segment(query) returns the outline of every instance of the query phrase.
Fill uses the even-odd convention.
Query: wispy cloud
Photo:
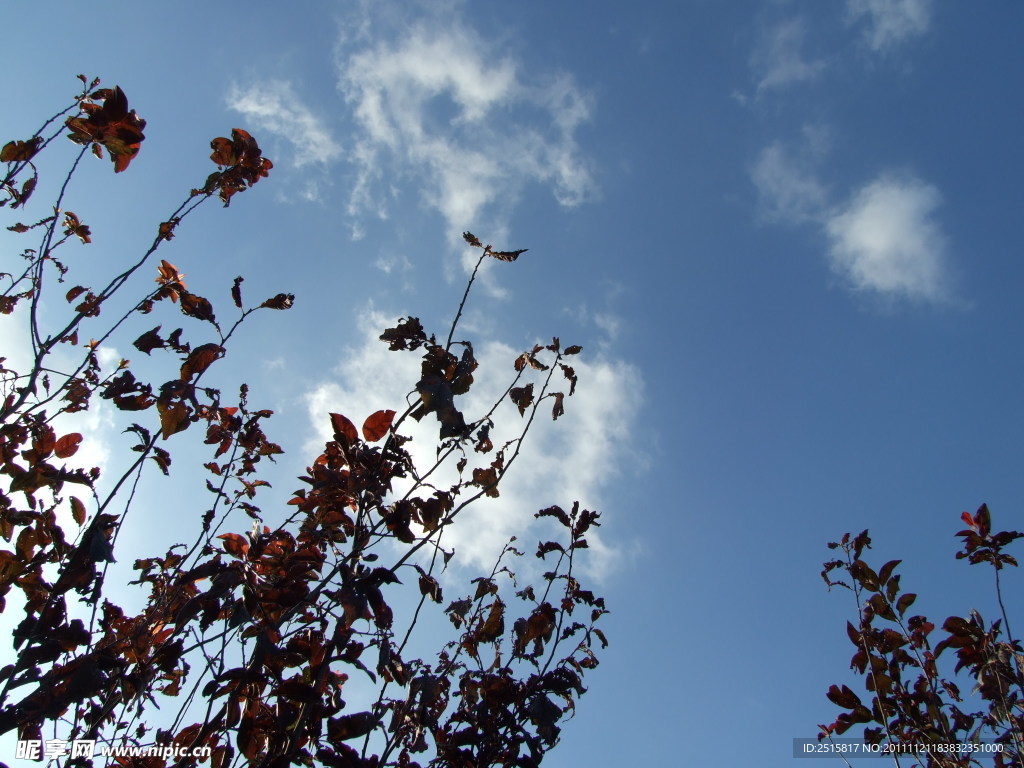
[[[945,239],[933,214],[942,199],[935,188],[915,178],[883,175],[859,190],[848,203],[829,215],[824,225],[831,242],[830,255],[833,267],[857,288],[930,301],[940,301],[947,298],[947,281],[945,263]]]
[[[475,569],[488,568],[513,534],[522,542],[534,540],[544,529],[532,516],[537,510],[555,503],[566,509],[577,499],[585,508],[600,509],[614,479],[630,459],[628,452],[644,390],[640,373],[628,364],[601,356],[587,358],[585,354],[571,361],[581,381],[574,397],[566,398],[565,415],[555,422],[543,414],[533,424],[522,453],[499,487],[500,498],[484,498],[466,510],[444,536],[444,546],[455,548],[460,563]],[[372,412],[384,408],[401,409],[419,377],[421,360],[415,353],[389,351],[377,337],[394,320],[372,310],[363,315],[360,339],[333,371],[332,380],[315,386],[307,393],[306,401],[314,435],[307,447],[310,453],[319,452],[331,433],[326,414],[331,411],[346,413],[357,425]],[[459,404],[469,422],[486,412],[508,385],[504,378],[518,352],[503,342],[491,341],[475,349],[480,364],[472,390]],[[433,462],[439,426],[430,415],[419,424],[407,419],[401,431],[412,436],[411,451],[421,468]],[[513,435],[523,424],[518,411],[506,401],[495,415],[496,426],[491,435],[496,446]],[[603,572],[614,565],[615,553],[597,534],[588,537],[591,547],[590,567]],[[437,487],[446,487],[457,479],[451,467],[430,476]],[[490,461],[477,456],[477,464],[484,466]],[[375,382],[373,390],[364,385]]]
[[[233,85],[230,89],[227,98],[228,107],[240,113],[260,129],[275,135],[291,144],[293,151],[293,161],[297,167],[321,162],[325,164],[338,159],[342,153],[342,147],[333,137],[325,119],[315,114],[303,101],[293,84],[285,80],[273,79],[245,86]]]
[[[400,179],[416,191],[423,203],[441,214],[453,239],[470,225],[493,233],[504,231],[510,208],[524,186],[534,183],[549,187],[559,204],[574,207],[596,190],[591,172],[576,139],[577,128],[591,117],[590,100],[568,74],[530,71],[512,52],[483,44],[486,36],[469,27],[450,10],[402,26],[375,7],[375,16],[362,21],[373,32],[343,42],[339,47],[339,89],[352,109],[356,127],[352,158],[357,167],[357,179],[347,210],[357,220],[368,213],[386,217],[395,179]]]
[[[758,80],[756,91],[759,95],[770,90],[779,89],[799,83],[815,80],[826,67],[824,60],[807,58],[803,51],[805,39],[805,26],[802,19],[797,18],[779,24],[765,31],[751,58],[751,65]]]
[[[847,12],[851,22],[865,21],[864,37],[869,47],[875,51],[885,51],[910,38],[925,33],[930,25],[932,13],[933,0],[847,0]]]
[[[801,222],[817,218],[826,204],[827,192],[810,167],[794,158],[778,141],[762,150],[751,171],[751,178],[758,192],[760,214],[764,219],[791,222]]]

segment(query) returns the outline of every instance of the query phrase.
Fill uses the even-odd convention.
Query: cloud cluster
[[[824,224],[831,242],[830,255],[834,269],[849,279],[857,288],[933,301],[947,299],[944,238],[932,214],[941,201],[937,189],[913,177],[906,178],[884,175],[860,189],[846,205],[831,213]]]
[[[531,550],[545,528],[532,517],[537,510],[556,503],[567,510],[576,499],[586,508],[601,510],[605,494],[613,490],[615,479],[632,457],[624,454],[644,395],[640,373],[631,365],[601,357],[588,360],[586,354],[571,360],[580,381],[575,395],[566,399],[565,415],[553,423],[543,406],[529,433],[522,452],[501,484],[499,499],[484,498],[467,509],[444,535],[444,546],[455,548],[459,563],[477,570],[489,568],[511,536],[518,536],[522,549]],[[306,402],[314,433],[305,449],[314,456],[331,436],[327,412],[342,412],[357,424],[378,409],[390,408],[401,411],[420,374],[420,356],[411,352],[392,352],[377,338],[383,328],[395,322],[378,312],[369,311],[361,323],[359,340],[332,372],[332,379],[318,384],[307,393]],[[479,365],[472,390],[457,403],[469,423],[486,412],[505,391],[513,373],[512,362],[519,352],[503,342],[490,341],[475,349]],[[430,414],[419,423],[408,418],[400,431],[413,437],[411,451],[421,469],[433,464],[438,433],[437,421]],[[495,415],[495,429],[490,433],[496,447],[519,432],[523,422],[515,407],[505,401]],[[590,540],[589,568],[603,573],[613,567],[616,555],[596,530]],[[457,479],[452,466],[447,466],[431,476],[431,481],[443,489]],[[477,464],[484,467],[488,461],[476,455]],[[555,389],[565,391],[568,384],[562,381]],[[377,383],[371,390],[367,382]]]
[[[937,189],[912,175],[882,171],[839,204],[830,201],[829,187],[821,180],[817,168],[829,148],[829,131],[819,125],[803,126],[800,150],[795,152],[776,140],[763,148],[750,169],[750,178],[757,192],[757,214],[761,220],[819,226],[828,245],[825,255],[833,269],[853,289],[921,301],[938,302],[950,299],[945,239],[935,215],[942,199]],[[812,81],[826,69],[823,60],[808,60],[803,53],[806,31],[804,19],[799,17],[765,28],[750,62],[758,82],[756,94]],[[849,24],[862,24],[867,47],[878,55],[929,29],[933,0],[847,0],[846,15]]]
[[[346,19],[335,52],[337,97],[345,109],[346,137],[344,154],[324,119],[304,104],[293,86],[281,79],[231,91],[229,103],[264,129],[292,143],[298,165],[321,161],[352,181],[345,207],[357,238],[367,217],[387,218],[398,200],[417,203],[441,216],[455,251],[467,252],[459,233],[470,228],[498,244],[505,243],[511,211],[529,186],[548,191],[559,205],[573,207],[595,195],[597,185],[577,138],[580,127],[591,119],[592,101],[570,75],[530,67],[515,50],[485,36],[461,19],[459,2],[424,5],[410,18],[408,9],[389,2],[351,4],[359,9]],[[568,509],[575,500],[597,510],[629,448],[629,437],[643,397],[640,372],[603,352],[591,354],[572,361],[581,383],[556,424],[546,415],[534,422],[522,453],[500,485],[500,499],[483,499],[466,510],[444,537],[444,546],[456,548],[461,563],[487,569],[512,535],[524,537],[523,549],[531,550],[540,534],[533,513],[553,503]],[[353,344],[327,381],[311,386],[304,396],[315,436],[306,447],[315,455],[331,435],[327,412],[342,412],[357,424],[378,409],[400,410],[421,375],[417,354],[389,352],[377,337],[394,320],[370,309],[365,313]],[[472,391],[459,405],[470,421],[482,415],[504,393],[517,351],[490,335],[475,348],[480,365]],[[432,463],[438,436],[437,422],[430,415],[418,424],[408,419],[402,431],[413,436],[413,454],[421,465]],[[523,422],[514,406],[504,403],[491,437],[498,446]],[[615,558],[596,531],[590,539],[592,566],[606,570]],[[439,488],[451,485],[457,478],[450,468],[430,475]],[[403,268],[399,261],[381,260],[377,266],[385,271]],[[481,275],[484,289],[500,293],[486,273]],[[615,319],[609,314],[605,325],[610,333]]]
[[[471,225],[496,233],[504,227],[508,209],[524,186],[533,183],[549,186],[560,205],[575,206],[594,192],[593,178],[575,137],[578,127],[590,118],[590,101],[568,74],[531,74],[512,53],[481,44],[482,36],[453,15],[444,13],[404,25],[381,25],[382,13],[372,18],[372,32],[342,43],[338,61],[338,86],[352,112],[356,128],[352,158],[357,168],[357,181],[349,201],[349,214],[357,218],[369,212],[385,216],[395,178],[416,188],[424,204],[440,213],[453,237]]]
[[[949,299],[945,239],[934,215],[942,199],[937,189],[912,175],[883,173],[857,190],[843,204],[828,204],[826,191],[808,164],[801,165],[778,142],[762,150],[751,171],[751,177],[758,192],[759,206],[765,218],[788,223],[808,223],[820,226],[829,243],[827,255],[833,269],[854,288],[896,297],[935,302]]]

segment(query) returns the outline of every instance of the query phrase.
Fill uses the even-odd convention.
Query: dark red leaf
[[[348,445],[354,445],[358,440],[358,433],[355,426],[348,418],[343,415],[335,413],[329,413],[334,433],[343,437],[347,441]]]
[[[236,557],[244,557],[248,551],[249,547],[249,541],[246,537],[236,533],[222,534],[217,537],[223,541],[224,551]]]
[[[181,381],[188,381],[206,371],[209,366],[223,355],[225,349],[217,344],[209,343],[195,348],[181,366],[180,377]]]
[[[179,291],[181,311],[188,316],[213,323],[215,323],[215,316],[211,303],[203,297],[196,295],[184,290]]]
[[[54,453],[57,457],[62,459],[67,458],[73,455],[77,452],[83,437],[80,433],[70,433],[57,440],[54,449]]]
[[[162,326],[158,325],[135,340],[133,344],[137,349],[149,355],[153,349],[159,348],[163,348],[165,344],[164,340],[157,334]]]
[[[388,433],[396,413],[394,410],[379,410],[367,418],[362,427],[362,432],[364,439],[368,442],[376,442],[382,438]]]

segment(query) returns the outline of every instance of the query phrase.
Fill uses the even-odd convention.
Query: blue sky
[[[18,16],[27,33],[7,36],[7,61],[19,62],[0,115],[2,138],[22,137],[74,92],[78,72],[121,86],[148,126],[140,155],[124,175],[94,161],[83,183],[99,189],[69,204],[98,234],[88,256],[102,266],[136,251],[183,193],[209,174],[208,141],[238,126],[252,132],[276,167],[269,178],[222,210],[208,209],[189,222],[165,253],[199,293],[224,294],[237,273],[248,296],[296,293],[293,311],[254,318],[231,351],[227,377],[249,381],[254,401],[277,411],[274,436],[287,451],[274,486],[286,494],[329,430],[324,413],[338,409],[356,419],[400,401],[416,382],[416,361],[398,361],[375,339],[386,323],[413,314],[438,333],[447,328],[468,274],[461,232],[467,228],[495,246],[531,249],[514,265],[490,263],[464,321],[483,360],[498,366],[538,340],[582,344],[579,391],[554,429],[545,426],[494,510],[481,509],[453,539],[469,574],[541,507],[579,499],[605,513],[591,574],[613,610],[605,628],[612,642],[550,765],[684,764],[789,766],[792,737],[810,737],[839,711],[823,697],[830,683],[848,681],[847,595],[827,593],[818,575],[828,541],[868,527],[876,539],[875,562],[903,557],[904,587],[921,591],[920,610],[935,619],[989,605],[988,577],[952,560],[960,512],[988,502],[998,527],[1020,528],[1023,371],[1017,349],[1024,267],[1021,258],[1024,6],[903,0],[643,3],[627,11],[620,3],[365,3],[312,0],[300,4],[250,3],[36,4]],[[119,438],[109,414],[91,414],[92,455],[102,456]]]

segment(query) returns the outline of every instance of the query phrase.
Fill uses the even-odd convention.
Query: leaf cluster
[[[0,670],[0,730],[40,742],[48,730],[64,739],[137,746],[160,744],[208,751],[210,765],[449,766],[538,766],[585,689],[582,676],[598,665],[594,643],[608,644],[597,623],[606,604],[578,581],[577,558],[600,519],[597,511],[551,506],[537,512],[562,532],[536,549],[544,571],[542,589],[519,585],[510,562],[524,555],[509,542],[488,576],[474,580],[471,593],[444,606],[441,576],[454,554],[442,537],[465,508],[499,492],[543,403],[557,420],[578,379],[564,359],[582,351],[579,346],[535,345],[511,361],[509,386],[485,414],[469,415],[462,404],[479,366],[470,340],[452,341],[476,273],[471,278],[443,345],[414,318],[404,318],[380,336],[392,351],[421,355],[420,374],[403,409],[381,408],[357,424],[341,413],[328,414],[332,435],[287,501],[284,522],[269,527],[257,502],[269,484],[260,470],[283,450],[265,434],[271,411],[250,406],[247,385],[230,401],[203,379],[227,355],[233,334],[255,311],[291,308],[295,296],[284,292],[247,308],[238,276],[230,286],[232,320],[189,287],[182,270],[156,253],[200,204],[215,197],[225,203],[266,176],[273,166],[242,128],[211,142],[216,170],[158,225],[148,248],[120,274],[74,283],[78,268],[69,244],[90,245],[93,232],[63,202],[83,153],[110,154],[116,174],[126,169],[142,147],[144,126],[120,88],[102,89],[82,76],[83,92],[28,138],[2,147],[4,205],[24,208],[38,180],[37,157],[61,133],[80,146],[48,217],[7,229],[38,241],[21,254],[22,269],[1,274],[0,312],[25,312],[30,364],[20,371],[0,366],[0,591],[0,612],[24,614],[12,634],[13,660]],[[144,470],[154,468],[175,493],[183,489],[172,454],[185,432],[200,439],[208,460],[199,459],[210,506],[197,512],[194,542],[173,544],[160,554],[125,553],[117,540],[130,516],[147,514],[135,491]],[[101,401],[127,417],[126,467],[100,489],[101,468],[77,469],[66,464],[88,437],[62,428],[68,415],[87,411]],[[161,317],[131,344],[165,374],[146,378],[124,360],[106,371],[99,354],[133,323]],[[141,611],[130,613],[115,603],[108,566],[127,555],[145,599]],[[418,655],[413,631],[431,606],[458,635],[437,651]],[[418,467],[402,425],[432,417],[439,424],[433,464]],[[516,436],[496,446],[490,436],[505,400],[520,414]],[[375,685],[375,698],[353,707],[345,699],[354,674]],[[511,263],[526,250],[496,251],[467,234],[467,242],[485,257]],[[413,615],[396,620],[395,598],[412,592]],[[136,289],[127,312],[111,314],[112,297]],[[158,766],[166,759],[125,757],[123,764]],[[55,289],[64,313],[41,310]],[[447,486],[434,479],[452,464],[457,478]],[[569,384],[568,394],[551,389],[556,372]],[[66,764],[91,765],[89,757],[75,757]],[[191,320],[176,328],[178,312]]]
[[[900,590],[899,560],[888,561],[876,572],[861,556],[872,545],[867,530],[854,537],[849,534],[828,546],[843,553],[843,558],[826,562],[822,575],[829,587],[840,586],[853,592],[860,613],[857,625],[847,622],[847,635],[856,649],[850,667],[863,678],[870,699],[866,702],[846,685],[831,685],[827,697],[844,710],[832,724],[821,725],[820,739],[842,734],[861,723],[867,744],[889,743],[926,749],[938,745],[968,745],[991,739],[1002,751],[994,755],[996,767],[1020,765],[1024,750],[1024,658],[1019,641],[1012,636],[1002,599],[999,571],[1017,560],[1002,550],[1024,534],[1012,531],[992,532],[989,508],[983,504],[974,515],[964,512],[961,518],[969,527],[959,532],[964,548],[955,555],[974,564],[991,564],[1002,617],[988,624],[976,609],[963,616],[950,616],[940,625],[944,635],[935,642],[936,625],[923,615],[907,615],[918,595]],[[980,764],[967,750],[958,753],[928,752],[928,766],[963,766]],[[955,650],[956,662],[952,676],[940,672],[940,658],[946,650]],[[962,693],[955,676],[966,670],[974,684],[970,697]],[[973,701],[982,704],[980,709],[969,706]]]

